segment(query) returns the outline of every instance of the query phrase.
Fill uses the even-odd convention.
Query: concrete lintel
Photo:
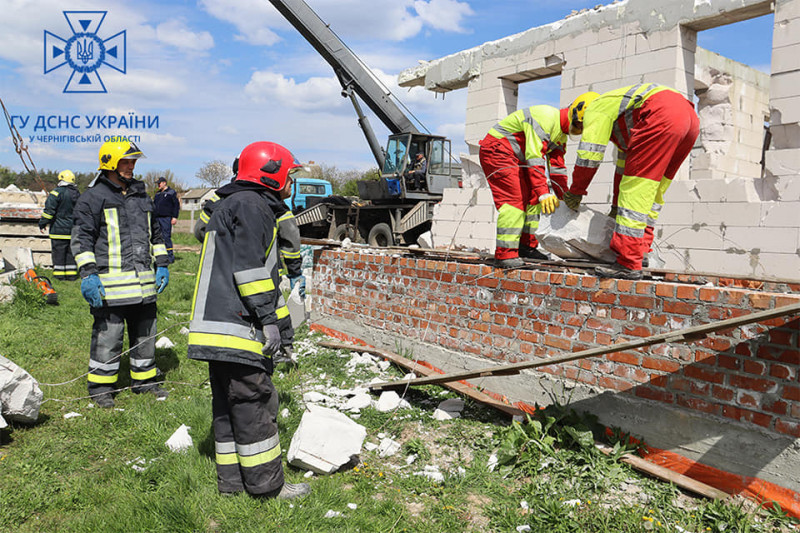
[[[465,88],[470,79],[481,74],[483,60],[514,55],[535,49],[543,44],[589,32],[601,33],[637,22],[642,33],[661,31],[681,25],[694,30],[706,29],[772,13],[771,0],[710,0],[703,2],[692,0],[662,0],[656,8],[650,3],[631,0],[623,0],[611,4],[585,10],[550,24],[533,28],[517,34],[493,41],[404,70],[398,76],[398,84],[403,87],[424,86],[430,90],[449,90]]]

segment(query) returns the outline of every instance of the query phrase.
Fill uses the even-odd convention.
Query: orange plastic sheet
[[[738,495],[749,498],[769,507],[775,501],[783,511],[796,518],[800,518],[800,493],[757,478],[730,473],[689,459],[673,452],[647,446],[647,451],[639,454],[646,460],[733,495]],[[324,326],[313,323],[310,327],[312,331],[320,332],[344,342],[369,347],[373,347],[362,340]],[[503,395],[482,388],[483,393],[507,404],[518,408],[530,414],[534,413],[537,408],[524,402],[512,403]],[[417,360],[415,362],[441,374],[446,373],[442,370],[425,361]],[[476,385],[461,380],[460,383],[473,387]]]

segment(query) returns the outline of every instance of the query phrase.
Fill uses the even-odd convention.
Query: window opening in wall
[[[695,59],[695,99],[701,126],[701,133],[692,155],[692,177],[696,179],[746,177],[762,177],[764,170],[764,153],[769,147],[769,83],[774,15],[771,14],[698,32]]]
[[[545,78],[537,78],[518,82],[517,91],[517,105],[516,110],[535,105],[550,105],[557,108],[560,108],[560,98],[561,78],[560,74]]]

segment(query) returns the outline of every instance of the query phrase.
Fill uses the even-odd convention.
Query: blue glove
[[[156,281],[157,293],[161,293],[167,286],[169,282],[169,271],[167,267],[157,267],[156,272]]]
[[[104,290],[98,275],[96,274],[90,274],[81,280],[81,293],[85,300],[93,307],[97,308],[102,307],[105,294]]]
[[[298,292],[299,296],[303,299],[305,298],[306,279],[304,275],[301,274],[297,276],[289,278],[290,287],[293,291],[295,285],[299,283],[299,287]]]

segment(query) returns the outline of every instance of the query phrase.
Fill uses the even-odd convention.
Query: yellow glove
[[[559,205],[560,201],[554,194],[550,193],[539,197],[539,203],[542,208],[542,212],[546,214],[552,214]]]
[[[564,191],[564,202],[571,210],[577,211],[579,207],[582,200],[583,196],[574,194],[568,191]]]

